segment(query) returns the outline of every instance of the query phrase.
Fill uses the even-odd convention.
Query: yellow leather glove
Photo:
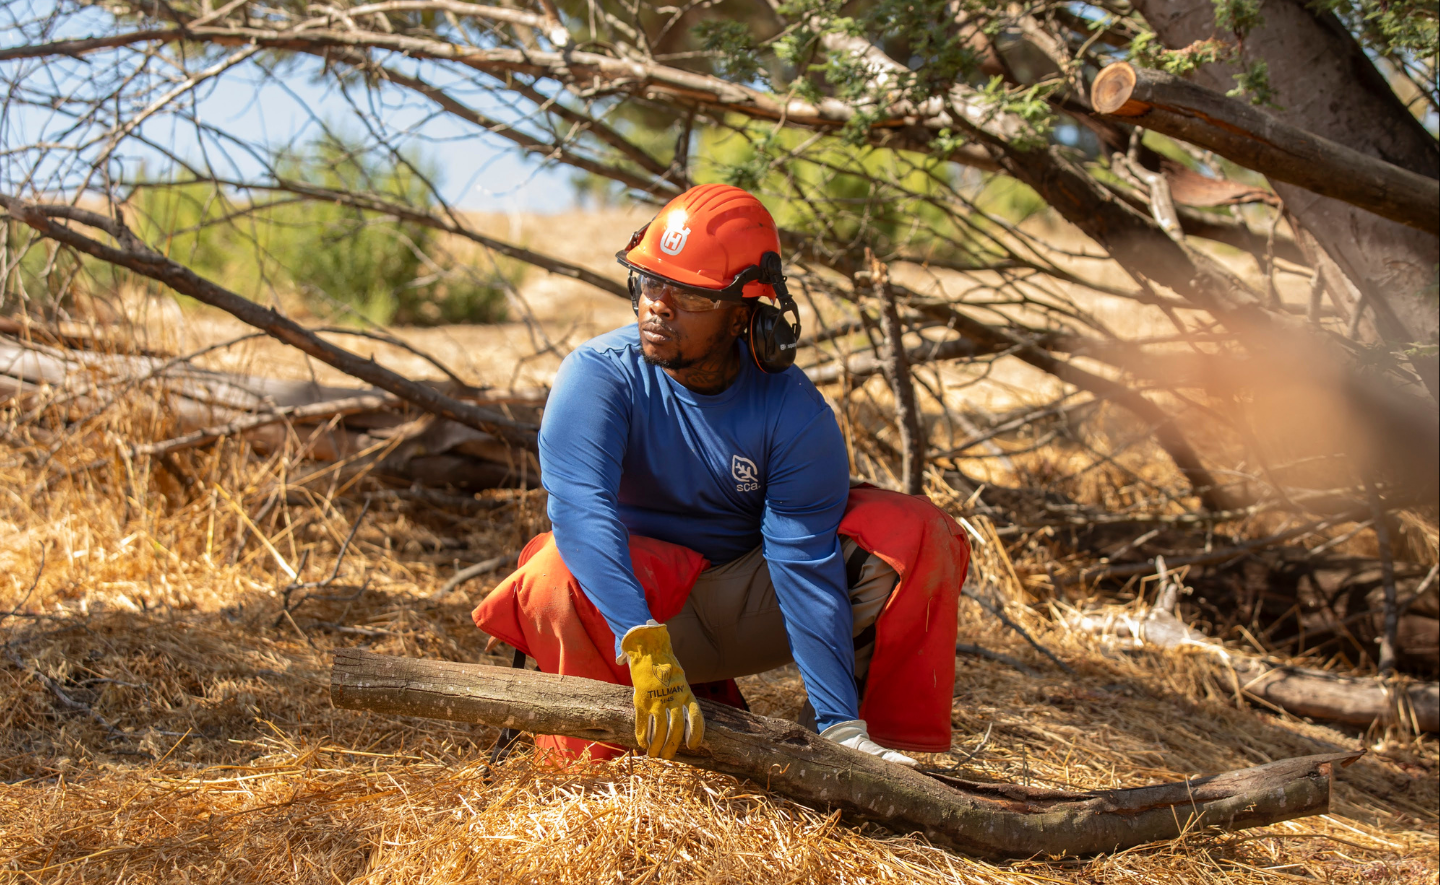
[[[636,743],[651,757],[673,758],[683,738],[688,749],[697,749],[703,740],[704,722],[699,706],[673,653],[667,627],[652,620],[645,625],[630,628],[621,639],[621,649],[628,661],[634,689]]]

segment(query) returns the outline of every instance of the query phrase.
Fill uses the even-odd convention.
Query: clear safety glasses
[[[658,303],[668,295],[677,309],[688,312],[699,312],[716,310],[728,303],[734,303],[697,294],[696,290],[686,288],[664,279],[644,273],[637,273],[640,294],[649,301]]]

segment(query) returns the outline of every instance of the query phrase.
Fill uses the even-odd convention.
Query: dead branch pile
[[[472,492],[490,488],[535,486],[538,481],[538,464],[533,455],[487,432],[420,411],[405,400],[377,388],[345,387],[205,370],[193,365],[194,356],[140,356],[48,345],[25,335],[0,338],[0,403],[30,417],[61,407],[71,427],[82,430],[126,397],[158,393],[166,401],[169,437],[130,445],[120,456],[172,460],[174,454],[229,438],[242,438],[262,455],[282,450],[288,440],[297,441],[306,460],[343,466],[340,476],[365,471],[397,483]],[[460,387],[448,386],[462,402],[504,409],[517,430],[534,432],[544,391],[493,392]]]

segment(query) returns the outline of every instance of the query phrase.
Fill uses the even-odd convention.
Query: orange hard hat
[[[705,184],[691,188],[669,202],[652,221],[633,235],[628,246],[615,257],[630,270],[657,276],[686,288],[711,292],[725,300],[775,296],[771,285],[759,281],[766,253],[775,253],[777,269],[780,244],[775,221],[757,197],[738,187],[721,184]]]

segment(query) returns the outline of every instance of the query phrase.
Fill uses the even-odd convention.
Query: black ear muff
[[[749,326],[747,338],[750,352],[757,366],[767,373],[781,373],[795,363],[798,339],[798,320],[794,325],[785,319],[785,314],[793,309],[793,303],[787,307],[779,308],[758,302],[754,307]]]
[[[638,318],[638,308],[640,287],[636,276],[633,272],[628,275],[627,282],[627,286],[632,304],[632,308]]]
[[[760,282],[769,284],[773,289],[780,306],[776,307],[757,302],[753,310],[747,335],[750,352],[757,366],[767,373],[773,374],[783,372],[795,363],[801,329],[797,309],[785,283],[780,257],[776,252],[766,252],[762,257],[760,265]],[[786,318],[787,314],[793,317],[793,321]]]
[[[757,302],[753,310],[748,331],[749,348],[757,366],[767,373],[781,373],[794,364],[801,330],[797,308],[786,287],[779,254],[768,252],[762,256],[760,281],[771,285],[775,292],[779,307]],[[794,319],[786,319],[787,314]]]

